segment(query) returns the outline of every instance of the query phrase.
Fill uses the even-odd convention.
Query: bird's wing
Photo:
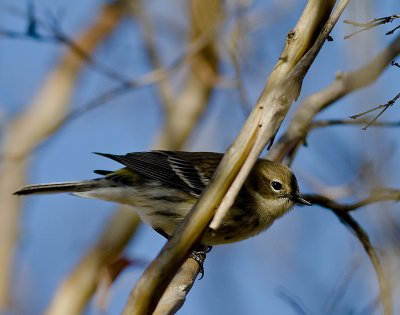
[[[149,152],[141,152],[129,153],[125,155],[117,155],[101,153],[95,153],[114,160],[139,173],[150,178],[155,179],[183,190],[195,196],[199,196],[208,183],[222,156],[220,153],[198,152],[162,151],[151,151]]]

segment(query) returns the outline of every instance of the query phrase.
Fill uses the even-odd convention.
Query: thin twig
[[[336,211],[345,212],[353,211],[365,206],[379,202],[386,201],[400,201],[400,190],[383,188],[377,188],[372,191],[368,197],[359,201],[352,203],[339,203],[327,197],[321,195],[315,194],[308,194],[304,195],[305,199],[310,201],[314,205],[319,205],[323,207],[331,209]]]
[[[382,201],[400,201],[400,190],[383,188],[373,190],[369,197],[354,203],[342,204],[324,196],[318,195],[305,195],[304,198],[315,204],[330,210],[338,217],[340,221],[346,225],[350,230],[359,240],[362,244],[371,261],[376,272],[380,288],[380,296],[385,315],[392,314],[392,302],[390,286],[384,275],[382,266],[376,253],[371,243],[367,234],[364,230],[350,214],[349,211],[353,211],[367,205]]]
[[[239,44],[242,39],[246,37],[248,31],[249,30],[245,28],[247,23],[245,13],[247,13],[245,6],[239,6],[234,14],[236,22],[234,24],[226,45],[227,47],[228,54],[232,63],[235,72],[236,82],[237,82],[236,87],[237,87],[240,99],[240,104],[246,116],[249,114],[251,107],[250,102],[243,83],[242,71],[238,56],[239,50]]]
[[[361,113],[351,116],[349,117],[352,119],[356,119],[360,117],[370,113],[377,110],[380,110],[378,114],[374,117],[373,117],[371,121],[361,129],[365,130],[376,122],[379,117],[390,107],[395,104],[395,103],[400,97],[400,93],[398,93],[395,97],[388,101],[387,103],[379,105],[376,107]]]
[[[206,34],[206,36],[201,36],[195,40],[184,50],[180,56],[175,59],[170,65],[155,69],[143,75],[136,79],[123,81],[121,84],[104,92],[87,103],[70,112],[64,119],[62,123],[63,126],[72,121],[110,101],[125,94],[133,91],[138,88],[162,82],[175,73],[186,64],[187,60],[197,53],[208,43],[210,34]]]
[[[392,303],[391,288],[389,283],[384,274],[383,269],[377,254],[369,239],[368,235],[357,221],[347,212],[338,211],[331,209],[342,223],[344,223],[347,228],[356,236],[363,246],[375,270],[378,280],[380,288],[380,297],[382,305],[384,310],[384,314],[392,314]]]
[[[310,124],[310,128],[313,129],[331,126],[353,126],[364,125],[368,123],[369,123],[369,121],[364,119],[365,120],[353,120],[335,119],[332,119],[328,120],[318,120],[314,121]],[[400,121],[392,122],[376,121],[369,126],[373,127],[400,127]]]
[[[325,88],[306,98],[303,102],[297,109],[286,131],[268,153],[267,158],[271,159],[282,160],[289,155],[294,156],[300,146],[306,138],[309,131],[311,130],[310,125],[315,116],[341,98],[353,92],[374,82],[400,52],[400,36],[398,35],[389,46],[384,49],[366,64],[354,71],[339,73],[331,84]]]
[[[352,281],[360,264],[360,260],[358,256],[356,259],[352,261],[350,268],[346,264],[346,269],[345,274],[341,277],[333,288],[330,295],[329,295],[322,308],[322,314],[335,314],[336,307],[340,304],[350,287],[350,284]]]
[[[122,74],[107,66],[101,63],[89,54],[69,36],[63,31],[58,19],[51,14],[48,14],[49,21],[45,21],[36,16],[33,5],[29,4],[27,13],[23,13],[19,10],[20,15],[28,19],[26,30],[22,32],[0,29],[0,36],[7,37],[13,39],[29,39],[40,42],[59,44],[62,44],[69,48],[79,57],[83,60],[95,71],[111,79],[124,84],[128,83],[130,79]],[[49,32],[49,34],[44,34],[40,32],[39,27]],[[18,10],[16,7],[14,10]]]
[[[390,35],[394,33],[394,32],[400,28],[400,25],[397,26],[391,30],[384,34],[386,35]]]
[[[391,66],[395,66],[399,68],[400,68],[400,64],[398,63],[394,60],[391,62]]]
[[[138,78],[119,85],[104,92],[87,103],[70,112],[64,119],[63,124],[64,124],[80,117],[88,112],[93,110],[106,103],[129,92],[133,92],[135,89],[153,84],[155,84],[160,81],[164,80],[173,73],[181,66],[183,65],[184,61],[182,57],[167,67],[153,70],[145,74]]]
[[[282,287],[278,289],[276,293],[278,297],[289,305],[293,310],[296,314],[303,315],[308,315],[312,314],[310,310],[308,310],[302,301],[297,297],[296,297],[286,289]]]
[[[364,31],[366,31],[376,27],[384,24],[393,22],[393,20],[400,18],[400,15],[393,15],[389,16],[380,18],[376,18],[368,22],[364,23],[348,20],[344,20],[344,23],[352,25],[356,27],[361,27],[361,29],[350,34],[345,36],[344,38],[347,39],[351,37]],[[385,34],[388,35],[393,34],[395,30],[397,30],[400,26],[396,27]]]

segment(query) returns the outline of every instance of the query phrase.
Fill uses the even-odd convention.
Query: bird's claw
[[[189,257],[196,261],[198,263],[199,267],[199,272],[200,276],[199,280],[201,280],[204,276],[204,261],[206,257],[206,255],[212,248],[211,246],[207,246],[207,247],[197,250],[195,250],[191,253]]]
[[[190,255],[189,257],[196,261],[198,263],[199,267],[200,278],[198,279],[201,280],[204,276],[204,261],[206,257],[206,255],[205,251],[193,251]]]

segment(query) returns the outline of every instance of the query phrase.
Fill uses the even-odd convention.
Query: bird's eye
[[[279,191],[282,189],[282,184],[278,181],[272,181],[271,186],[274,189],[272,190]]]

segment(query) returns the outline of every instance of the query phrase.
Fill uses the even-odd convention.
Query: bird
[[[190,211],[202,192],[210,181],[215,170],[223,157],[223,153],[207,152],[192,152],[155,150],[143,152],[133,152],[122,155],[94,152],[99,155],[113,160],[125,166],[115,171],[97,170],[93,171],[102,177],[88,180],[27,185],[21,188],[13,194],[18,195],[45,194],[54,193],[71,193],[76,196],[99,199],[133,206],[143,221],[168,239]],[[260,158],[256,162],[234,202],[218,229],[214,230],[208,227],[201,240],[201,244],[210,247],[216,245],[238,242],[261,233],[292,208],[295,204],[306,205],[312,205],[301,196],[297,180],[290,168],[281,163]]]

